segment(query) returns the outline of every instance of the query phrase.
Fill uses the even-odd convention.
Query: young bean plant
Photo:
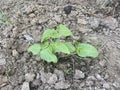
[[[81,57],[89,57],[96,58],[98,56],[98,52],[96,48],[93,46],[89,44],[85,43],[81,43],[76,40],[71,41],[66,39],[66,37],[71,37],[73,36],[71,31],[64,25],[61,24],[57,26],[55,30],[54,28],[52,29],[48,29],[44,31],[42,36],[41,39],[40,43],[35,43],[27,48],[30,53],[31,51],[33,55],[39,55],[41,58],[42,59],[46,61],[46,62],[50,62],[57,63],[58,61],[58,59],[57,54],[61,55],[65,55],[68,56],[76,54],[77,55]]]

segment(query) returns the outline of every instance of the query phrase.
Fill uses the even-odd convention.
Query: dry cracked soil
[[[120,90],[120,0],[0,0],[0,90]],[[60,58],[58,64],[47,63],[41,60],[39,56],[35,56],[27,52],[27,49],[31,44],[40,40],[41,35],[45,29],[49,28],[53,28],[60,24],[63,24],[70,28],[74,35],[74,38],[81,42],[89,43],[93,45],[98,49],[99,53],[99,57],[94,59],[92,58],[81,58],[76,56],[72,56],[67,58]]]

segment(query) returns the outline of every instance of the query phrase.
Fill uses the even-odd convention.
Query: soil
[[[0,19],[0,90],[120,90],[120,1],[118,0],[0,0],[0,10],[4,12],[4,19]],[[72,56],[67,58],[60,58],[58,63],[56,64],[51,63],[47,63],[41,60],[39,56],[35,56],[30,53],[28,53],[27,49],[31,44],[40,40],[41,35],[45,29],[55,27],[60,24],[63,24],[69,27],[72,32],[73,32],[74,36],[78,41],[92,44],[98,49],[99,53],[99,57],[94,59],[92,58],[81,58],[76,56]]]

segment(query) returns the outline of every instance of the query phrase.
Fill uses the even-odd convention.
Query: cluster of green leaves
[[[7,18],[6,13],[4,13],[1,9],[0,11],[0,20],[1,22],[6,24],[10,24],[10,20]]]
[[[40,55],[41,58],[46,61],[49,62],[57,63],[58,61],[58,57],[57,59],[56,53],[62,53],[66,55],[72,55],[73,53],[76,54],[81,57],[92,57],[94,58],[98,56],[98,52],[96,48],[93,46],[89,44],[84,43],[80,43],[76,41],[77,43],[70,42],[63,40],[65,41],[61,41],[61,38],[64,38],[62,37],[66,38],[68,36],[72,36],[72,32],[64,25],[60,24],[56,29],[49,29],[45,30],[41,38],[41,43],[36,43],[32,45],[28,48],[28,51],[33,53],[33,55]]]

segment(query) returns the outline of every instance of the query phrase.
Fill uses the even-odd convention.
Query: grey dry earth
[[[0,8],[6,15],[6,19],[0,20],[0,90],[120,90],[120,1],[118,0],[0,0]],[[30,53],[27,52],[28,46],[35,42],[39,41],[42,33],[46,28],[51,28],[56,26],[61,23],[64,24],[70,28],[74,34],[74,38],[82,42],[87,42],[93,45],[98,49],[100,53],[98,58],[94,59],[90,58],[79,58],[74,56],[67,58],[60,58],[60,61],[56,64],[47,63],[41,60],[38,56],[34,56]],[[73,7],[70,14],[66,15],[63,8],[69,5]],[[7,24],[5,23],[11,21]]]

